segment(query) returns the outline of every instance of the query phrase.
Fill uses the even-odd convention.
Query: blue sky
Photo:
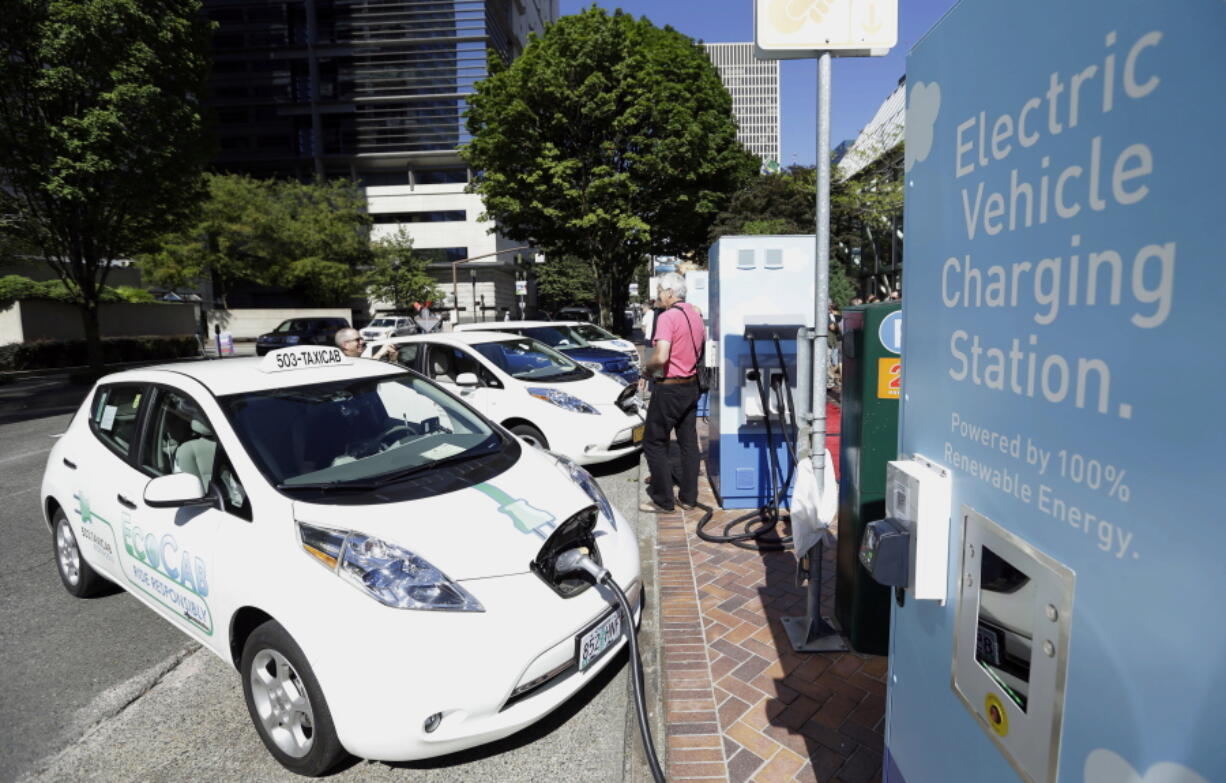
[[[899,0],[899,45],[886,57],[834,59],[832,67],[832,146],[844,139],[854,139],[861,128],[869,122],[881,102],[890,94],[905,71],[905,53],[957,0]],[[600,0],[596,4],[611,11],[618,7],[637,16],[646,16],[658,26],[669,25],[689,36],[709,43],[751,41],[753,37],[753,0]],[[816,159],[816,60],[785,61],[781,63],[782,164],[813,164]],[[573,14],[591,5],[593,0],[560,0],[560,14]]]

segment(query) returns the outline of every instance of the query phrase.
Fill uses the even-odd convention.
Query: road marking
[[[29,492],[34,491],[38,489],[38,487],[27,487],[27,488],[3,495],[0,495],[0,500],[4,500]]]
[[[8,457],[0,459],[0,464],[23,459],[29,457],[36,456],[48,453],[52,448],[48,448],[46,449],[38,450]]]

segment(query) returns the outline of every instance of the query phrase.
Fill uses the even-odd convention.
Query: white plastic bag
[[[819,492],[816,473],[812,460],[806,456],[798,462],[790,509],[792,530],[796,556],[798,561],[820,542],[832,544],[834,539],[829,529],[837,514],[838,502],[838,485],[829,451],[825,452],[823,489]]]

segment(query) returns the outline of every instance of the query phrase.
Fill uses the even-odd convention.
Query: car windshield
[[[285,333],[302,329],[306,327],[306,322],[298,319],[292,319],[283,322],[275,328],[274,333]]]
[[[588,323],[584,323],[570,327],[583,338],[588,341],[609,340],[619,339],[617,336],[598,326]]]
[[[503,445],[501,436],[462,403],[423,379],[409,374],[358,379],[232,395],[220,400],[240,439],[270,481],[283,490],[385,485],[440,463],[474,458],[499,451]]]
[[[587,347],[589,343],[570,326],[541,326],[523,329],[523,333],[527,336],[535,339],[555,348],[564,348]]]
[[[390,318],[376,318],[368,325],[373,328],[390,327],[395,326],[396,324],[395,320]]]
[[[586,372],[571,359],[536,340],[527,337],[472,345],[474,349],[506,373],[519,380],[554,381],[576,379],[587,376]]]

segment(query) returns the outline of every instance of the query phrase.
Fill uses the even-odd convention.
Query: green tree
[[[414,251],[412,237],[402,225],[395,233],[377,239],[372,243],[373,255],[371,266],[366,276],[367,289],[372,297],[391,302],[397,310],[405,310],[408,303],[431,301],[441,299],[443,295],[436,282],[428,272],[429,259]]]
[[[197,0],[8,0],[0,17],[0,152],[0,213],[7,216],[0,229],[42,253],[80,306],[91,366],[100,367],[103,361],[97,308],[113,261],[134,255],[146,246],[149,239],[188,216],[201,196],[200,173],[210,151],[198,100],[204,93],[208,64],[209,25]]]
[[[547,311],[554,311],[567,305],[586,305],[597,301],[597,273],[595,264],[572,256],[550,257],[544,263],[535,265],[533,270],[537,283],[537,291],[541,308]]]
[[[357,269],[372,262],[369,234],[370,220],[362,193],[354,183],[342,180],[304,184],[292,181],[260,180],[238,175],[206,174],[209,195],[192,223],[179,231],[162,236],[157,249],[138,258],[143,275],[153,284],[171,288],[190,285],[211,275],[222,301],[237,282],[292,287],[316,304],[327,305],[346,303],[363,285]]]
[[[709,240],[712,244],[720,236],[732,234],[806,234],[814,232],[816,204],[814,167],[793,166],[782,172],[756,176],[733,196],[727,208],[720,213],[710,229]]]
[[[489,55],[489,77],[476,85],[466,119],[473,139],[461,152],[478,175],[471,187],[483,196],[487,211],[507,236],[533,244],[550,256],[575,256],[594,264],[597,298],[604,323],[624,306],[635,270],[645,255],[697,255],[706,247],[710,222],[760,164],[737,142],[730,97],[700,45],[669,27],[663,29],[619,11],[611,15],[594,6],[580,14],[564,17],[529,42],[523,54],[507,66],[494,52]]]
[[[894,232],[901,228],[904,194],[902,174],[903,146],[901,142],[892,148],[872,156],[873,162],[848,178],[831,182],[831,254],[847,269],[855,269],[857,259],[861,269],[894,272],[894,242],[900,241]],[[871,271],[861,272],[863,277],[872,277]],[[858,258],[853,258],[853,251],[857,251]]]

